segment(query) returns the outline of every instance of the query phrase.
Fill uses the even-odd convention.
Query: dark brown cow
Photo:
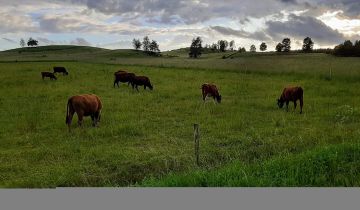
[[[53,67],[54,74],[55,73],[62,73],[64,75],[68,75],[68,73],[66,69],[64,68],[66,67]]]
[[[123,82],[125,83],[127,82],[129,87],[129,85],[132,81],[135,76],[135,74],[133,73],[121,72],[119,72],[114,74],[115,79],[114,80],[114,88],[116,83],[119,88],[119,82]]]
[[[68,126],[70,131],[71,124],[74,113],[76,112],[78,116],[78,125],[80,126],[82,125],[83,117],[86,116],[91,116],[93,122],[93,126],[96,126],[97,124],[100,120],[102,105],[101,101],[98,96],[97,96],[93,94],[85,94],[83,95],[79,95],[73,96],[68,99],[67,108],[66,119],[66,123]]]
[[[44,80],[45,77],[49,77],[51,81],[52,80],[57,80],[56,76],[51,72],[41,72],[42,79]]]
[[[145,76],[135,76],[132,81],[132,86],[134,90],[134,86],[138,92],[138,86],[144,86],[144,89],[146,89],[146,87],[149,87],[150,90],[153,90],[153,87],[151,83],[149,78]]]
[[[217,88],[216,85],[212,84],[204,83],[206,84],[203,84],[201,88],[202,90],[203,101],[205,102],[206,97],[209,96],[213,97],[213,99],[217,101],[219,103],[221,103],[221,94],[220,96]]]
[[[294,105],[294,110],[295,110],[297,105],[296,101],[299,100],[300,100],[300,114],[302,113],[303,103],[303,89],[300,87],[285,87],[280,97],[277,101],[278,107],[281,108],[283,107],[284,103],[286,103],[286,108],[288,112],[288,107],[289,101],[293,101]]]

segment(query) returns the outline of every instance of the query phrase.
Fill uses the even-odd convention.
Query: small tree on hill
[[[133,46],[135,50],[139,50],[141,48],[142,44],[139,39],[135,39],[135,37],[132,42]]]
[[[267,48],[267,46],[265,42],[263,42],[262,44],[261,42],[260,49],[261,51],[265,51]]]
[[[143,50],[146,52],[149,52],[150,42],[149,38],[147,37],[149,36],[145,36],[143,39],[142,46],[143,46]]]
[[[314,43],[310,37],[306,37],[303,42],[303,45],[302,50],[305,52],[310,52],[314,49],[313,48]]]
[[[235,47],[235,41],[233,40],[231,40],[229,44],[230,50],[233,51]]]
[[[22,48],[26,46],[25,40],[22,38],[20,40],[20,45]]]
[[[291,46],[291,40],[288,38],[284,38],[282,42],[283,47],[282,50],[284,52],[290,52]]]
[[[27,43],[28,46],[37,46],[38,45],[38,41],[30,37]]]
[[[200,37],[198,37],[193,39],[190,47],[189,57],[192,58],[197,58],[201,56],[202,52],[202,41]]]
[[[160,52],[158,43],[154,40],[153,39],[149,46],[149,48],[150,54],[158,56],[160,55]]]
[[[251,45],[250,48],[250,52],[256,52],[256,48],[255,45]]]
[[[278,43],[276,46],[276,48],[275,48],[277,52],[281,52],[283,48],[283,44],[282,43]]]
[[[247,52],[245,51],[247,50],[243,47],[239,47],[238,51],[241,53]]]
[[[221,52],[225,52],[229,44],[226,40],[219,40],[218,43],[219,48]]]

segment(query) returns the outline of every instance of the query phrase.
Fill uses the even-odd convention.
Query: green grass
[[[198,170],[185,174],[171,174],[159,180],[150,178],[146,180],[139,186],[166,187],[260,187],[323,187],[336,186],[347,187],[360,186],[360,149],[359,144],[341,144],[334,146],[327,146],[295,155],[285,155],[261,162],[251,164],[247,164],[237,161],[218,169],[212,170]]]
[[[278,56],[242,56],[232,59],[206,57],[196,60],[183,57],[150,57],[133,50],[97,50],[93,52],[85,52],[78,49],[77,54],[67,50],[48,51],[43,59],[35,54],[3,56],[0,65],[0,163],[0,187],[112,186],[130,186],[150,177],[161,178],[170,173],[190,173],[199,169],[195,164],[192,125],[199,122],[201,135],[200,152],[201,170],[217,169],[234,161],[247,165],[266,163],[275,159],[303,153],[309,150],[343,144],[358,144],[360,131],[360,100],[358,96],[360,71],[360,60],[350,58],[336,58],[321,54]],[[68,132],[65,122],[66,103],[70,96],[84,93],[96,93],[103,101],[102,120],[99,128],[91,128],[91,119],[85,118],[84,128],[77,128],[75,116],[72,133]],[[304,89],[304,114],[292,111],[292,103],[289,112],[276,108],[276,100],[285,85],[301,85]],[[139,75],[147,75],[155,86],[153,91],[140,89],[138,93],[123,83],[120,88],[113,88],[113,72],[120,69],[126,69]],[[201,99],[201,84],[205,82],[215,82],[219,87],[224,100],[217,106],[210,100],[204,104]],[[59,75],[57,81],[42,80],[39,73],[56,65],[66,66],[70,73],[67,77]],[[334,186],[345,182],[341,181],[318,184],[325,186]],[[353,173],[344,173],[343,179],[352,179]],[[30,62],[13,62],[14,58],[25,61]],[[330,66],[332,70],[332,78],[328,77]],[[72,57],[75,62],[65,61]],[[358,185],[357,181],[347,185]]]

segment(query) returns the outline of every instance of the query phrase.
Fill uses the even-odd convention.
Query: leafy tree
[[[193,39],[190,47],[189,57],[192,58],[199,58],[197,57],[201,56],[202,52],[202,41],[200,37],[198,37]]]
[[[339,45],[334,48],[334,55],[343,56],[360,56],[360,53],[359,48],[360,44],[359,41],[356,41],[354,46],[353,44],[350,40],[346,40],[345,42]]]
[[[139,50],[141,48],[142,44],[140,40],[139,39],[135,39],[135,37],[132,42],[133,46],[135,50]]]
[[[221,52],[225,52],[229,44],[226,40],[219,40],[218,43],[219,48]]]
[[[265,42],[262,42],[260,46],[260,50],[263,51],[265,51],[267,48],[267,46]]]
[[[314,43],[310,37],[306,37],[303,42],[303,45],[302,50],[305,52],[310,52],[314,49],[313,48]]]
[[[153,41],[149,44],[149,48],[150,54],[158,56],[160,53],[159,47],[158,43],[154,40],[151,40]]]
[[[250,48],[250,52],[256,52],[256,48],[255,45],[251,45]]]
[[[230,50],[233,51],[235,47],[235,41],[233,40],[231,40],[229,44]]]
[[[217,51],[219,48],[217,43],[213,43],[211,46],[211,50],[213,51]]]
[[[285,52],[290,52],[291,46],[291,40],[288,38],[284,38],[282,42],[283,47],[282,45],[282,51]]]
[[[30,37],[27,43],[28,46],[37,46],[38,45],[38,41]]]
[[[281,52],[283,48],[283,44],[282,43],[278,43],[276,46],[276,48],[275,48],[277,52]]]
[[[20,45],[22,48],[26,46],[25,40],[22,38],[20,40]]]
[[[143,50],[146,52],[149,52],[150,42],[149,38],[147,37],[149,36],[145,36],[143,39],[142,46],[143,46]]]
[[[238,51],[241,53],[246,52],[246,49],[243,47],[239,47]]]

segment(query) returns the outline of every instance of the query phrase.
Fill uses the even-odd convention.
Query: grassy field
[[[33,49],[15,50],[0,53],[0,115],[0,187],[112,186],[280,186],[359,186],[359,167],[354,165],[359,162],[360,102],[358,95],[360,87],[360,60],[356,58],[338,58],[323,54],[294,54],[290,55],[238,54],[232,59],[221,59],[223,54],[205,54],[198,60],[189,59],[184,56],[174,57],[177,52],[164,52],[165,56],[157,58],[146,56],[141,52],[130,50],[114,50],[62,46]],[[70,96],[85,93],[96,93],[103,101],[102,120],[98,128],[91,127],[91,119],[85,119],[84,128],[77,128],[75,116],[73,125],[74,129],[69,133],[65,124],[66,103]],[[293,112],[291,103],[289,112],[276,108],[276,100],[286,85],[301,85],[304,89],[304,113]],[[113,72],[120,69],[126,69],[139,75],[147,75],[155,86],[153,91],[140,89],[138,93],[123,83],[120,88],[113,88]],[[200,85],[205,82],[213,82],[219,86],[223,101],[218,106],[210,100],[204,104],[201,99]],[[64,66],[69,70],[69,77],[59,75],[57,81],[42,80],[40,74],[55,65]],[[199,122],[201,131],[200,167],[195,165],[192,125]],[[278,182],[276,172],[282,171],[295,180],[300,175],[291,172],[305,168],[309,171],[318,171],[302,181]],[[312,158],[316,161],[318,156],[332,160],[329,171],[324,164],[300,164]],[[317,177],[329,173],[338,174],[336,179],[327,179],[321,182],[312,182]],[[244,170],[252,178],[251,182],[231,181],[240,177]],[[201,173],[200,183],[181,178]],[[222,180],[204,178],[218,173]],[[334,159],[332,153],[338,154]]]

